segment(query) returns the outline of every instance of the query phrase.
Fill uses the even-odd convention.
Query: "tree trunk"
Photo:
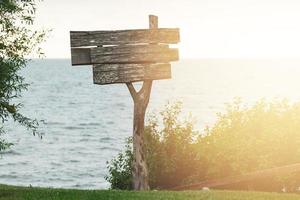
[[[148,105],[152,86],[152,81],[144,81],[142,89],[138,92],[136,92],[132,83],[127,83],[127,86],[133,98],[134,102],[134,112],[133,135],[133,173],[133,186],[134,190],[149,190],[148,172],[147,165],[145,158],[144,141],[144,122],[147,105]]]
[[[147,190],[149,189],[148,180],[148,173],[147,164],[145,159],[144,142],[144,121],[146,109],[145,103],[143,98],[139,97],[137,98],[139,99],[134,102],[134,118],[133,145],[133,153],[134,157],[133,166],[133,186],[135,190]]]
[[[145,80],[142,87],[137,93],[132,83],[126,83],[129,90],[134,101],[134,113],[133,136],[133,172],[132,170],[133,176],[133,186],[134,190],[149,190],[148,170],[146,161],[145,157],[144,140],[144,121],[145,117],[146,109],[148,105],[152,86],[152,80]],[[157,16],[149,15],[149,28],[158,28],[158,20]]]

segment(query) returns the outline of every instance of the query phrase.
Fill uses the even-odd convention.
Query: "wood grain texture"
[[[114,46],[98,47],[92,48],[92,49],[91,53],[95,55],[104,55],[121,54],[125,54],[142,53],[146,53],[161,52],[168,51],[169,48],[168,45],[163,44],[159,45],[147,44],[149,45],[122,45]]]
[[[91,58],[90,53],[91,49],[89,48],[71,48],[71,61],[73,66],[76,65],[90,65],[91,63]]]
[[[147,45],[130,45],[114,46],[106,47],[84,48],[71,48],[72,65],[80,65],[101,64],[124,63],[167,63],[171,61],[175,61],[179,59],[178,49],[169,48],[168,45],[158,45],[151,44]]]
[[[147,49],[143,49],[144,53],[140,53],[137,51],[134,53],[130,53],[130,51],[135,51],[134,49],[132,50],[128,49],[128,53],[112,54],[103,55],[103,54],[97,52],[97,50],[92,49],[91,52],[91,63],[96,64],[102,64],[123,63],[165,63],[178,60],[178,50],[176,49],[167,49],[155,52],[155,50],[153,53],[149,47],[150,52],[147,52]]]
[[[134,190],[149,190],[149,174],[147,165],[145,157],[144,126],[144,120],[147,107],[150,97],[152,85],[152,80],[145,80],[142,87],[139,92],[135,92],[132,83],[128,83],[126,84],[131,94],[136,93],[132,96],[134,101],[134,113],[133,136],[133,154],[134,158],[132,164],[133,186]],[[149,28],[154,29],[158,28],[158,17],[153,15],[149,15]]]
[[[179,30],[178,28],[161,28],[157,29],[143,29],[127,30],[105,31],[71,31],[70,34],[71,47],[91,46],[112,45],[126,44],[149,43],[158,43],[175,44],[180,41]]]
[[[171,64],[97,64],[93,66],[93,73],[94,83],[102,85],[106,84],[123,83],[134,82],[146,80],[152,80],[167,79],[171,78]]]

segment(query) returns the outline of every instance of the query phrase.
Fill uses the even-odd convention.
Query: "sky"
[[[164,28],[180,28],[181,43],[178,46],[180,54],[180,58],[254,58],[300,58],[300,0],[44,0],[37,5],[38,7],[35,24],[36,28],[48,29],[52,29],[48,39],[42,46],[47,58],[70,58],[70,50],[69,31],[84,30],[108,30],[129,29],[148,28],[148,15],[153,14],[159,16],[159,27]]]

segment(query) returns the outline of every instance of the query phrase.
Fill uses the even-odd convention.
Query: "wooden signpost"
[[[171,78],[171,68],[170,61],[175,61],[179,59],[178,53],[178,49],[173,48],[169,48],[169,44],[175,44],[179,42],[179,29],[175,28],[158,28],[158,17],[153,15],[149,15],[149,29],[124,30],[112,31],[70,31],[72,65],[93,65],[93,79],[95,84],[103,85],[107,84],[126,83],[134,102],[133,145],[133,153],[134,157],[133,166],[133,186],[135,190],[149,190],[147,165],[144,156],[143,146],[144,142],[144,121],[146,109],[149,101],[153,80],[166,79]],[[134,87],[133,82],[143,81],[142,87],[138,92]]]

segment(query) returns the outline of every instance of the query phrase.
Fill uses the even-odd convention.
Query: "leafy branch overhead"
[[[22,115],[19,110],[23,104],[14,104],[13,101],[21,96],[21,92],[27,89],[28,85],[25,81],[23,76],[20,75],[20,70],[25,67],[28,61],[27,57],[34,53],[38,55],[42,55],[41,49],[38,45],[44,40],[46,32],[33,30],[33,23],[36,10],[36,2],[33,0],[22,1],[16,0],[2,0],[0,3],[0,78],[0,117],[1,121],[0,125],[1,133],[4,133],[3,128],[6,121],[10,118],[31,130],[35,135],[37,131],[38,122]],[[5,146],[4,140],[0,140],[0,151],[3,147],[7,147],[7,142]]]

